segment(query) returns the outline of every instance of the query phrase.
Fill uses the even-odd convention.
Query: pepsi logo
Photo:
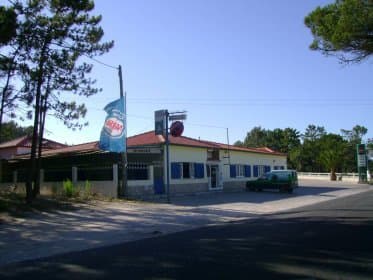
[[[105,125],[104,126],[106,131],[113,137],[119,136],[122,134],[124,127],[123,122],[116,118],[111,117],[113,118],[109,118],[105,121]]]

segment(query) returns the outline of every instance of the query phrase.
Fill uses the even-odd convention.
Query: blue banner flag
[[[119,153],[126,152],[126,131],[125,126],[124,97],[121,98],[110,103],[106,105],[104,109],[107,113],[104,125],[102,129],[100,138],[99,149]]]

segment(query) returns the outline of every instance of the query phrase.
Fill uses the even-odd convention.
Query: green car
[[[256,180],[252,181],[246,181],[246,189],[250,191],[260,191],[263,189],[277,189],[281,192],[285,192],[292,193],[294,188],[298,187],[298,181],[297,172],[294,170],[274,170],[264,174]]]

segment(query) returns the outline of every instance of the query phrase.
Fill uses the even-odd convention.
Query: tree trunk
[[[36,152],[38,141],[38,134],[40,111],[41,89],[43,82],[43,72],[44,64],[46,59],[45,54],[47,43],[46,41],[41,52],[38,70],[39,70],[36,90],[35,103],[34,125],[33,130],[31,149],[30,160],[30,167],[28,177],[26,184],[26,199],[27,203],[31,203],[33,199],[38,195],[34,190],[33,185],[35,185],[37,176],[36,172],[41,173],[37,168],[36,156]]]
[[[336,170],[335,169],[331,169],[330,176],[330,180],[332,181],[336,181],[337,177],[336,174]]]
[[[41,99],[40,118],[40,122],[38,138],[38,148],[37,167],[37,171],[34,189],[34,195],[39,195],[40,193],[40,174],[42,158],[43,138],[44,132],[44,128],[46,115],[47,101],[49,93],[49,80],[48,82],[47,89],[45,98],[42,95]]]
[[[9,85],[11,74],[12,65],[11,67],[10,65],[7,74],[7,78],[6,83],[3,89],[2,93],[2,97],[0,111],[0,142],[1,144],[2,130],[2,123],[4,111],[5,102],[7,98],[7,93]]]

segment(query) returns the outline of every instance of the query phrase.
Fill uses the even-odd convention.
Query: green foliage
[[[336,174],[335,174],[338,169],[342,169],[347,149],[347,142],[340,135],[332,134],[326,134],[320,138],[320,152],[318,160],[319,160],[326,170],[330,171],[332,180],[336,180]]]
[[[89,198],[92,194],[92,188],[91,183],[87,180],[85,181],[84,190],[84,194],[86,198]]]
[[[265,146],[266,142],[265,138],[266,138],[267,131],[259,126],[260,127],[255,127],[249,132],[248,132],[246,137],[243,143],[245,147],[261,147]]]
[[[276,151],[284,153],[289,153],[293,149],[297,148],[300,144],[300,133],[295,129],[289,128],[281,129],[267,130],[263,129],[259,126],[260,127],[254,127],[247,135],[243,143],[238,141],[234,144],[243,147],[268,147]],[[288,159],[289,167],[293,167],[296,165],[289,156]]]
[[[318,7],[307,16],[305,18],[305,24],[312,32],[314,39],[310,47],[313,50],[321,51],[323,54],[328,55],[332,54],[337,55],[341,62],[345,63],[354,62],[359,62],[369,57],[373,52],[373,5],[371,0],[338,0],[334,3],[322,7]]]
[[[11,42],[12,49],[16,50],[12,57],[12,65],[16,65],[18,78],[23,82],[20,89],[22,99],[30,109],[26,116],[33,119],[33,133],[30,158],[31,162],[30,174],[26,184],[26,193],[28,203],[39,193],[38,169],[40,165],[40,158],[36,154],[41,153],[41,149],[37,150],[41,145],[44,129],[46,114],[51,115],[60,120],[69,128],[74,130],[82,128],[89,124],[82,121],[86,114],[87,110],[84,104],[77,104],[76,96],[90,97],[102,90],[95,87],[96,80],[90,76],[94,65],[86,62],[80,58],[85,57],[92,58],[107,53],[113,46],[113,41],[102,42],[104,32],[100,26],[101,16],[91,15],[94,7],[94,2],[85,0],[65,1],[56,1],[34,0],[32,1],[10,1],[12,8],[18,16],[17,33]],[[33,189],[31,180],[35,183]]]
[[[13,9],[2,6],[0,6],[0,35],[1,33],[0,40],[0,46],[8,43],[16,34],[17,20],[17,16]]]
[[[66,197],[71,198],[74,194],[74,186],[71,180],[67,179],[67,180],[63,182],[63,186],[64,194]]]
[[[33,129],[32,126],[24,127],[19,126],[18,124],[13,121],[3,123],[2,126],[0,138],[0,143],[12,140],[21,137],[25,135],[29,135],[31,134]]]
[[[356,144],[362,142],[362,137],[369,131],[363,126],[356,125],[350,130],[341,130],[342,135],[332,134],[328,134],[324,127],[311,124],[305,129],[305,133],[302,135],[296,130],[291,128],[268,130],[257,127],[248,132],[244,142],[238,141],[234,144],[243,147],[256,147],[265,146],[270,148],[287,154],[288,168],[296,169],[300,171],[309,172],[343,172],[356,172]],[[371,146],[373,147],[373,140],[371,140]]]

